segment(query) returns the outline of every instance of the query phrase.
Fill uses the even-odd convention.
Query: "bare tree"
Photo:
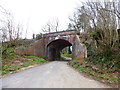
[[[0,29],[2,32],[2,39],[3,43],[5,41],[12,41],[18,39],[20,39],[22,35],[23,27],[23,25],[21,24],[16,24],[14,20],[14,18],[12,14],[13,13],[11,13],[5,9],[1,6],[0,7],[0,12],[3,16],[4,17],[0,18],[0,22],[1,24]]]
[[[53,20],[55,19],[52,20],[48,22],[47,23],[44,27],[43,25],[42,31],[45,32],[49,32],[47,33],[53,32],[57,32],[59,29],[59,23],[58,19]]]
[[[101,52],[103,52],[109,48],[109,52],[110,50],[112,51],[117,50],[118,47],[117,43],[118,39],[117,24],[117,18],[116,20],[117,16],[119,20],[119,13],[120,13],[118,9],[115,4],[115,2],[93,2],[89,1],[85,3],[84,3],[82,7],[78,8],[74,15],[73,16],[72,21],[71,19],[71,23],[76,30],[81,30],[79,31],[87,32],[88,37],[93,40],[92,45],[93,43],[95,47],[94,47],[96,51]]]
[[[59,28],[59,22],[57,18],[55,21],[55,31],[57,32]]]

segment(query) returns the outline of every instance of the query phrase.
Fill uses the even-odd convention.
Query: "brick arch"
[[[74,30],[69,30],[67,31],[63,31],[50,33],[44,34],[43,35],[41,39],[42,40],[40,40],[31,46],[28,47],[24,49],[17,49],[14,51],[16,54],[23,55],[32,55],[36,56],[50,60],[56,60],[60,58],[60,50],[61,50],[65,47],[71,45],[72,45],[72,59],[75,60],[84,60],[85,57],[87,57],[87,50],[85,46],[80,41],[79,35],[80,33],[78,31]],[[51,55],[52,54],[54,55]]]
[[[54,40],[49,43],[48,44],[46,50],[47,48],[46,52],[47,50],[47,55],[46,53],[47,57],[46,55],[47,59],[52,60],[60,60],[60,51],[64,48],[68,46],[72,46],[72,42],[71,44],[69,41],[62,39],[56,39],[58,40]]]
[[[61,39],[56,39],[58,40],[54,40],[48,43],[47,46],[48,47],[49,46],[61,49],[65,48],[67,46],[72,46],[72,43],[67,40]]]

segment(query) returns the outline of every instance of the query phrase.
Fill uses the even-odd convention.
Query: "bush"
[[[78,64],[74,64],[73,66],[74,68],[78,68],[80,66]]]
[[[119,60],[118,55],[111,54],[113,53],[109,50],[108,49],[110,48],[107,48],[103,53],[99,53],[92,50],[94,50],[91,46],[91,45],[87,43],[84,45],[86,45],[88,53],[88,55],[87,59],[84,61],[89,64],[89,66],[95,65],[95,66],[100,69],[97,69],[101,72],[102,71],[103,72],[107,71],[114,72],[118,71],[119,68],[118,67],[120,64],[120,62],[117,61],[119,61],[118,58]]]
[[[71,65],[73,65],[77,63],[75,60],[72,60],[68,63]]]

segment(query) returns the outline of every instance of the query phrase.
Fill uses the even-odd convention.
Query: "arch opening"
[[[69,41],[62,39],[58,39],[56,40],[55,40],[51,42],[47,45],[47,53],[46,51],[47,59],[50,60],[60,60],[61,58],[61,53],[62,49],[66,48],[64,47],[72,46],[72,42],[71,44]]]

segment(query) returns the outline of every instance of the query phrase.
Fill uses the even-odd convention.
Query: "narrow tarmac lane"
[[[30,69],[7,76],[2,79],[2,88],[109,88],[109,86],[105,86],[104,84],[100,83],[97,81],[90,79],[86,77],[85,77],[75,70],[68,65],[66,61],[52,61],[54,62],[47,63]]]

